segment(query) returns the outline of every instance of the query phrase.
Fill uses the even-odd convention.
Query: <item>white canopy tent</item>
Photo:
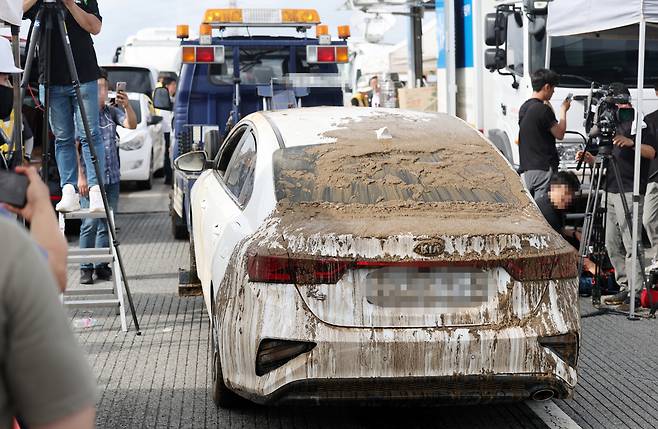
[[[564,36],[588,33],[629,26],[638,26],[638,53],[637,97],[635,101],[636,115],[636,124],[642,124],[644,116],[643,107],[643,95],[646,35],[647,24],[658,24],[658,0],[555,0],[550,3],[547,26],[547,33],[550,47],[550,37]],[[633,243],[637,243],[640,238],[639,223],[639,200],[640,178],[640,144],[635,144],[635,171],[633,191]],[[635,307],[635,293],[640,289],[634,283],[634,276],[630,275],[630,317],[634,317]],[[638,264],[637,244],[632,250],[632,270],[626,270],[633,273]],[[642,126],[637,126],[636,142],[641,142],[642,136]]]

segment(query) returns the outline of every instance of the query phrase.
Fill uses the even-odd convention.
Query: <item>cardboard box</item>
[[[413,88],[402,88],[398,90],[399,108],[427,112],[437,112],[438,107],[437,102],[437,86],[425,86],[427,87]]]

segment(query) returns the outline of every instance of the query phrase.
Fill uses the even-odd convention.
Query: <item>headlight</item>
[[[130,151],[138,150],[142,148],[145,142],[144,136],[137,136],[129,140],[119,142],[119,148],[123,150]]]

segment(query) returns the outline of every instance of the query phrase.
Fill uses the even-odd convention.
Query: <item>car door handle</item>
[[[207,208],[207,200],[202,200],[200,203],[200,208],[204,210]]]
[[[212,232],[213,235],[215,236],[219,236],[221,232],[221,230],[220,225],[216,224],[218,225],[214,225]]]

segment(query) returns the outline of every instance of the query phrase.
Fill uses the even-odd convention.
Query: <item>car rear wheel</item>
[[[228,388],[224,383],[219,348],[217,344],[214,326],[214,322],[211,326],[211,333],[212,371],[212,386],[213,400],[217,407],[226,409],[235,408],[244,400]]]

